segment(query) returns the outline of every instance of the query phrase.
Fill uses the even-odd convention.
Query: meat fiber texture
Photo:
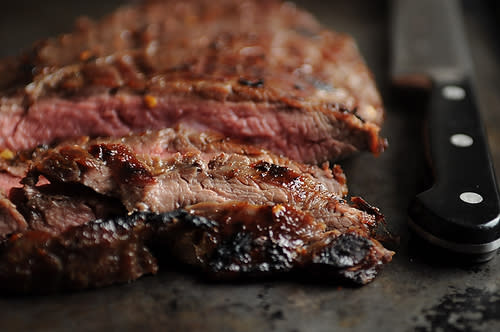
[[[363,284],[373,280],[381,266],[390,261],[393,254],[374,239],[373,231],[383,220],[382,214],[359,197],[348,203],[346,179],[340,167],[329,163],[364,149],[379,154],[387,144],[378,134],[384,117],[381,99],[353,40],[348,36],[323,29],[312,16],[289,3],[274,1],[189,0],[185,1],[147,1],[141,5],[124,7],[98,22],[80,18],[74,32],[41,42],[20,56],[0,61],[0,286],[4,291],[32,292],[93,287],[133,280],[145,274],[158,272],[160,252],[197,267],[216,278],[266,275],[296,270],[317,271],[333,278]]]
[[[185,1],[148,1],[142,5],[122,8],[98,22],[80,18],[74,32],[40,42],[20,56],[0,61],[0,149],[16,151],[79,136],[122,136],[133,132],[170,127],[180,123],[199,129],[212,129],[302,162],[319,163],[340,159],[360,150],[368,150],[377,154],[385,148],[385,141],[378,134],[384,117],[382,103],[371,74],[364,63],[352,38],[347,35],[326,30],[309,14],[291,4],[277,1],[189,0]]]
[[[138,212],[127,216],[90,222],[67,230],[56,236],[42,231],[28,231],[14,240],[0,243],[0,289],[5,293],[36,293],[104,286],[114,283],[131,281],[145,274],[158,272],[158,253],[169,253],[170,257],[163,255],[162,264],[173,264],[172,256],[200,268],[208,274],[220,279],[248,276],[253,278],[302,270],[309,280],[346,281],[362,284],[372,281],[381,265],[391,260],[392,252],[385,250],[377,241],[363,236],[353,231],[345,233],[327,229],[324,224],[316,222],[308,215],[286,205],[253,205],[243,202],[205,203],[162,214]],[[209,219],[205,215],[217,220]]]
[[[31,228],[58,233],[66,228],[110,215],[112,204],[106,197],[118,198],[129,212],[142,211],[166,212],[199,202],[212,201],[243,200],[259,204],[270,202],[277,203],[312,204],[327,205],[342,199],[347,193],[346,178],[339,166],[331,168],[305,165],[252,146],[238,143],[218,134],[194,131],[179,127],[119,138],[81,139],[60,144],[54,148],[34,152],[26,165],[22,166],[22,160],[11,161],[18,166],[12,168],[29,170],[29,174],[20,176],[4,172],[5,177],[9,176],[17,179],[23,187],[4,188],[17,205],[17,209],[4,198],[3,213],[5,221],[0,228],[0,237]],[[16,217],[16,210],[21,210],[28,221]],[[84,185],[76,188],[58,185],[63,183]],[[48,183],[51,190],[42,189]],[[95,193],[101,194],[101,198],[95,198]],[[318,211],[318,218],[325,217]],[[324,211],[325,216],[329,211],[326,207]],[[351,224],[346,218],[345,225]]]
[[[384,219],[377,210],[358,197],[350,204],[341,197],[346,192],[344,175],[337,170],[304,165],[253,147],[233,143],[220,136],[167,129],[162,131],[115,139],[80,140],[78,144],[68,142],[42,152],[34,159],[22,187],[10,190],[10,205],[4,205],[0,215],[9,215],[11,222],[9,234],[0,247],[0,289],[11,292],[34,292],[93,287],[133,280],[145,274],[158,272],[158,258],[166,253],[185,263],[194,265],[216,278],[223,279],[246,276],[256,277],[292,271],[320,272],[332,280],[362,284],[372,281],[383,264],[389,262],[393,254],[373,238],[373,229]],[[40,177],[45,177],[45,184],[40,184]]]

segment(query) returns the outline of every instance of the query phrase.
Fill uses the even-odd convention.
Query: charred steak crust
[[[339,165],[334,165],[330,168],[329,164],[325,163],[320,167],[299,163],[285,157],[281,157],[263,149],[228,138],[217,133],[208,131],[202,132],[190,129],[183,126],[155,131],[149,131],[142,134],[130,135],[114,139],[108,138],[100,138],[92,141],[87,137],[82,137],[68,142],[62,143],[55,149],[62,149],[66,146],[85,146],[102,143],[111,144],[124,144],[137,155],[152,162],[180,153],[197,153],[206,159],[221,153],[244,155],[251,160],[260,161],[265,161],[287,167],[299,172],[309,174],[325,185],[328,190],[342,197],[347,194],[346,177]],[[49,147],[45,146],[31,151],[25,151],[15,154],[9,159],[0,159],[0,192],[8,193],[12,187],[19,187],[21,179],[26,176],[27,171],[31,164],[49,151]],[[69,155],[64,163],[73,163],[73,159],[78,157]]]
[[[347,192],[345,176],[337,164],[331,170],[326,164],[322,167],[301,164],[258,148],[236,142],[214,133],[194,131],[181,127],[113,139],[103,138],[92,140],[84,138],[64,143],[52,149],[44,148],[35,150],[30,157],[26,154],[19,154],[9,163],[16,171],[11,174],[21,185],[14,186],[9,182],[3,189],[10,194],[11,202],[6,199],[0,210],[0,238],[10,233],[30,229],[62,231],[65,226],[88,221],[84,217],[94,215],[98,218],[106,217],[104,205],[109,203],[111,211],[116,204],[105,195],[124,199],[131,211],[145,204],[147,200],[155,199],[155,187],[161,197],[157,203],[157,209],[166,212],[169,207],[173,209],[205,199],[216,199],[237,198],[239,194],[234,189],[240,190],[243,197],[247,191],[261,201],[273,201],[292,192],[292,188],[280,188],[282,183],[277,182],[269,188],[267,196],[265,192],[261,192],[254,186],[265,179],[266,172],[252,166],[264,163],[289,170],[295,179],[305,179],[311,190],[324,191],[342,198]],[[244,170],[252,172],[257,182],[244,184],[240,183],[230,184],[226,183],[229,178],[235,179],[248,177]],[[102,198],[91,198],[86,189],[103,194]],[[219,193],[203,190],[204,185],[216,190],[223,190]],[[279,195],[273,199],[271,194],[273,186]],[[186,179],[191,178],[194,190],[190,189]],[[103,204],[90,204],[86,197]],[[80,184],[75,186],[62,186],[57,183]],[[56,213],[62,206],[66,206],[66,211]],[[32,167],[29,176],[25,177],[28,167]],[[218,165],[225,165],[225,170],[217,169]],[[243,166],[238,176],[238,163]],[[175,194],[176,187],[185,189]],[[46,220],[47,213],[55,220]],[[219,173],[219,179],[209,179]],[[206,171],[199,175],[202,165]],[[47,179],[53,182],[50,186],[42,186],[50,183]],[[212,194],[208,198],[204,193]],[[100,212],[96,214],[96,206]]]
[[[67,145],[47,151],[45,155],[34,163],[24,182],[28,186],[34,186],[39,180],[40,176],[47,178],[51,183],[83,185],[102,195],[113,197],[121,201],[129,212],[139,211],[166,212],[188,205],[203,202],[219,202],[241,200],[254,204],[288,204],[308,213],[326,224],[329,228],[344,231],[355,229],[365,235],[369,235],[369,229],[378,222],[372,215],[350,206],[334,192],[330,192],[324,184],[308,173],[300,173],[289,167],[274,164],[264,160],[256,160],[245,155],[222,153],[205,155],[197,151],[176,154],[160,159],[138,156],[124,141],[120,143],[106,143],[103,139],[97,142],[91,141],[86,145],[80,146]]]
[[[133,280],[145,274],[158,272],[157,254],[165,257],[166,252],[187,263],[196,265],[207,273],[220,278],[229,278],[244,275],[260,275],[314,267],[331,277],[359,284],[367,283],[373,279],[380,265],[389,261],[392,253],[386,250],[377,242],[352,232],[342,234],[325,231],[324,225],[317,222],[310,216],[285,205],[255,206],[240,202],[234,202],[227,204],[204,204],[161,214],[139,212],[128,216],[96,221],[66,230],[58,235],[41,231],[30,231],[13,235],[0,245],[0,287],[5,292],[49,292],[64,289],[77,289],[100,286]]]
[[[330,168],[329,163],[363,149],[379,154],[387,142],[378,136],[384,115],[382,103],[372,78],[351,37],[324,29],[312,16],[291,4],[273,0],[234,1],[230,0],[147,0],[138,5],[124,7],[98,22],[81,19],[72,33],[38,43],[19,57],[0,60],[0,288],[4,292],[38,292],[95,287],[133,280],[158,271],[158,258],[175,259],[198,267],[212,277],[222,279],[305,270],[316,275],[361,284],[371,281],[381,266],[391,260],[393,254],[374,239],[374,228],[384,220],[379,210],[358,197],[344,201],[347,190],[345,175],[337,164]]]
[[[39,43],[33,49],[17,59],[4,60],[0,65],[0,147],[15,150],[26,149],[74,136],[121,136],[134,132],[173,126],[179,123],[187,123],[198,128],[207,128],[260,145],[296,160],[315,163],[342,158],[358,150],[382,151],[386,142],[377,136],[383,119],[382,103],[371,74],[365,65],[352,39],[346,35],[324,30],[312,16],[288,3],[276,1],[188,0],[181,3],[174,1],[147,1],[144,5],[123,8],[99,22],[81,20],[73,33]],[[67,125],[61,126],[43,120],[54,115]]]
[[[113,139],[82,140],[77,145],[68,143],[40,152],[23,181],[23,188],[12,188],[3,212],[18,212],[21,222],[0,246],[0,279],[10,292],[35,292],[94,287],[133,280],[145,274],[156,273],[158,265],[154,252],[168,252],[183,262],[197,266],[212,277],[224,279],[242,276],[258,276],[303,269],[312,273],[363,285],[372,280],[381,266],[390,261],[393,254],[372,238],[373,230],[383,217],[378,211],[358,197],[352,207],[312,174],[324,174],[322,180],[335,181],[335,174],[314,166],[301,166],[284,158],[263,152],[250,154],[221,152],[234,150],[238,146],[225,142],[220,146],[209,144],[201,150],[194,148],[212,137],[205,134],[178,135],[173,128],[165,131]],[[39,185],[42,176],[48,184]],[[155,150],[155,154],[144,153]]]
[[[144,238],[151,237],[149,228],[145,227],[144,220],[144,215],[121,217],[105,221],[100,220],[69,229],[57,235],[50,232],[38,231],[30,231],[14,234],[2,243],[0,251],[0,279],[3,283],[2,290],[7,293],[40,293],[72,289],[79,289],[103,286],[119,282],[126,282],[137,278],[144,274],[157,272],[158,266],[155,258],[144,244]]]

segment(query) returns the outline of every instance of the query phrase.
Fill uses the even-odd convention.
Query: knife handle
[[[485,251],[500,247],[500,200],[492,162],[484,129],[469,80],[450,84],[434,83],[431,93],[427,129],[427,142],[431,167],[434,174],[434,184],[430,189],[418,195],[410,209],[410,216],[417,227],[436,239],[455,246],[462,251]]]

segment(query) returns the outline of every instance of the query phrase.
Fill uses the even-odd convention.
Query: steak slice
[[[209,185],[222,193],[212,193],[207,189],[199,190],[204,176],[213,176],[217,171],[209,171],[191,179],[194,190],[185,182],[187,174],[197,158],[207,167],[224,158],[234,160],[233,164],[227,162],[225,167],[228,174],[238,171],[236,162],[247,168],[253,163],[261,163],[292,171],[309,181],[312,189],[327,192],[331,195],[342,197],[347,194],[346,180],[340,166],[336,165],[331,169],[325,164],[323,168],[299,163],[252,146],[248,146],[209,132],[197,132],[180,127],[114,139],[102,138],[91,140],[85,137],[75,141],[63,143],[53,149],[37,149],[32,154],[32,159],[21,153],[5,167],[5,176],[10,175],[25,184],[24,188],[12,187],[10,181],[4,190],[27,219],[29,223],[16,221],[10,218],[16,208],[10,201],[9,209],[5,209],[5,217],[0,227],[0,237],[16,231],[23,231],[29,228],[33,229],[60,232],[70,225],[82,224],[88,221],[109,216],[108,212],[96,213],[96,209],[106,211],[105,207],[108,203],[112,212],[117,204],[104,196],[95,198],[88,193],[88,189],[123,200],[131,211],[154,200],[158,211],[166,212],[193,203],[206,200],[235,199],[238,193],[232,191],[238,187],[242,194],[247,190],[260,202],[268,198],[254,186],[225,183],[224,176],[214,181]],[[95,157],[86,150],[94,151],[100,147],[113,146],[117,151],[108,151],[116,160],[107,165],[107,161]],[[149,178],[153,181],[146,189],[141,181]],[[63,187],[61,183],[79,183],[84,185]],[[22,180],[31,164],[32,172]],[[64,206],[66,211],[54,213]],[[147,197],[140,198],[142,189]],[[175,190],[183,185],[184,191]],[[289,189],[283,188],[281,196]],[[49,180],[53,183],[46,187],[41,185],[49,184]],[[137,184],[133,180],[134,176],[138,179]],[[162,186],[166,186],[168,190],[162,190]],[[101,203],[90,203],[87,197],[92,201]],[[184,159],[188,164],[182,165]]]
[[[245,202],[230,202],[226,203],[205,203],[167,213],[159,214],[139,212],[123,218],[100,220],[72,228],[57,235],[40,231],[29,231],[20,235],[14,235],[0,245],[0,289],[9,292],[45,292],[64,289],[76,289],[100,286],[133,280],[144,274],[156,273],[158,269],[156,255],[168,253],[184,262],[195,265],[216,278],[230,278],[245,275],[257,276],[300,269],[317,272],[324,277],[335,278],[359,284],[365,284],[373,279],[381,265],[390,261],[393,253],[385,249],[376,241],[352,231],[341,233],[335,230],[329,232],[324,224],[310,216],[287,205],[251,205]],[[165,264],[171,264],[164,257]]]
[[[98,22],[82,19],[73,33],[39,43],[23,55],[0,63],[0,149],[22,150],[76,136],[121,136],[150,129],[160,129],[182,123],[200,129],[211,129],[304,162],[315,163],[342,158],[359,150],[382,151],[386,142],[378,136],[383,117],[382,103],[371,74],[364,63],[352,38],[343,34],[327,31],[310,15],[290,4],[277,1],[190,0],[181,2],[173,1],[148,1],[142,5],[125,7]]]
[[[306,165],[275,154],[266,150],[250,145],[244,144],[237,140],[226,137],[215,132],[208,131],[202,132],[181,125],[174,128],[169,128],[157,131],[149,131],[143,134],[126,136],[117,139],[105,138],[100,138],[90,141],[84,137],[78,142],[79,146],[89,146],[93,144],[124,144],[132,151],[143,159],[153,161],[153,159],[166,159],[179,154],[199,154],[202,159],[209,160],[223,153],[243,156],[250,161],[263,161],[289,168],[297,172],[310,175],[320,182],[331,192],[342,197],[347,195],[346,177],[339,165],[334,165],[330,168],[328,162],[323,163],[322,167],[311,165]],[[35,153],[40,156],[40,150]]]
[[[59,144],[58,148],[70,145],[86,146],[97,143],[126,144],[132,151],[143,158],[150,159],[166,158],[178,153],[200,153],[206,160],[222,152],[229,154],[243,155],[252,160],[261,160],[287,167],[296,171],[309,174],[326,186],[328,190],[340,196],[345,196],[348,192],[345,175],[339,165],[330,166],[327,162],[320,167],[312,165],[306,165],[274,154],[266,150],[225,137],[215,132],[206,131],[202,132],[181,125],[174,128],[168,128],[157,131],[150,131],[140,134],[130,135],[114,139],[109,137],[101,138],[91,141],[89,137],[84,137]],[[50,148],[46,146],[30,151],[26,151],[13,155],[9,160],[0,158],[0,191],[7,195],[12,187],[21,187],[21,179],[26,176],[27,171],[32,162],[40,158]]]
[[[339,165],[334,165],[331,170],[326,163],[322,168],[315,166],[302,164],[252,146],[245,145],[212,132],[199,132],[180,126],[172,128],[114,139],[110,138],[102,138],[94,140],[85,137],[69,142],[62,143],[53,150],[42,147],[31,152],[19,153],[8,160],[0,160],[0,180],[7,179],[0,183],[0,191],[8,195],[12,188],[23,187],[21,182],[31,164],[36,163],[54,152],[58,154],[61,150],[66,154],[81,148],[87,148],[96,144],[108,144],[123,145],[147,164],[154,168],[156,164],[161,164],[166,160],[178,158],[179,155],[196,155],[208,162],[221,154],[234,155],[248,163],[253,162],[265,162],[286,167],[318,182],[319,187],[341,197],[347,194],[346,179]],[[59,231],[65,228],[61,225],[74,225],[77,219],[80,223],[99,218],[105,218],[109,214],[95,214],[96,204],[88,205],[85,197],[89,196],[84,187],[66,187],[53,185],[41,189],[40,186],[50,183],[44,178],[25,180],[33,184],[16,191],[11,196],[23,213],[31,220],[29,224],[11,216],[19,214],[13,204],[7,201],[5,207],[0,214],[0,237],[16,231],[21,231],[31,228],[47,231]],[[94,172],[92,177],[95,185],[101,183],[99,177],[109,175],[106,167],[87,171]],[[50,211],[62,207],[61,196],[65,197],[67,211],[75,211],[76,215],[62,213],[54,217]],[[112,207],[117,205],[103,196],[92,200],[102,201],[100,211],[104,211],[104,205],[108,204]],[[84,204],[81,208],[88,212],[78,213],[79,204]],[[72,163],[71,155],[66,155],[66,163]],[[96,218],[80,219],[89,213]],[[60,164],[59,171],[64,172],[64,164]],[[46,218],[46,214],[52,215],[55,219]],[[67,218],[68,221],[59,221]]]
[[[195,133],[182,127],[120,138],[82,139],[50,149],[38,149],[21,188],[11,188],[8,200],[3,198],[0,216],[8,216],[7,238],[0,242],[0,287],[8,292],[36,292],[93,287],[129,281],[158,270],[157,255],[167,253],[183,262],[197,266],[215,278],[230,278],[265,275],[304,269],[326,276],[363,284],[372,280],[380,266],[390,261],[393,254],[372,238],[373,230],[383,217],[373,208],[357,197],[350,206],[339,194],[345,193],[345,179],[341,173],[324,168],[303,165],[254,147],[248,147],[209,133]],[[329,191],[329,186],[338,191]]]
[[[40,159],[34,162],[27,176],[23,181],[25,187],[21,189],[15,188],[11,190],[11,198],[15,204],[24,204],[15,198],[27,195],[19,192],[35,189],[41,175],[52,184],[83,185],[102,195],[116,198],[124,205],[128,212],[143,211],[159,213],[167,212],[193,204],[204,202],[246,201],[252,204],[288,204],[307,213],[330,228],[345,231],[354,228],[366,235],[377,222],[375,217],[351,206],[336,192],[329,191],[326,186],[309,172],[298,172],[285,164],[298,165],[290,161],[284,162],[284,166],[250,155],[223,152],[215,153],[205,153],[194,149],[183,153],[179,152],[162,157],[138,154],[127,143],[127,138],[121,141],[100,139],[80,145],[63,145],[57,148],[48,150]],[[33,213],[23,213],[30,225]],[[309,167],[325,173],[328,171]],[[153,134],[142,138],[159,136]],[[131,141],[137,141],[137,137],[132,137]],[[329,179],[334,184],[335,178]],[[156,148],[153,143],[149,147]],[[161,156],[161,150],[157,152]]]

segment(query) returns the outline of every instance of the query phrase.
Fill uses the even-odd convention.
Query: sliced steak
[[[215,278],[264,275],[301,269],[362,284],[372,281],[381,265],[391,260],[392,254],[373,238],[373,230],[384,217],[359,197],[348,203],[343,198],[347,193],[345,177],[339,165],[330,169],[328,162],[365,149],[379,154],[386,144],[378,135],[383,118],[382,104],[372,78],[350,36],[324,30],[314,18],[290,4],[277,1],[148,0],[139,5],[121,8],[99,22],[81,19],[73,33],[43,41],[19,57],[0,61],[0,289],[12,292],[35,292],[94,287],[133,280],[145,274],[157,272],[160,255],[167,265],[170,257],[197,266]],[[308,167],[299,161],[322,165]]]
[[[172,234],[177,240],[173,242],[178,250],[172,251],[184,261],[199,265],[208,264],[211,272],[218,277],[233,277],[242,274],[263,274],[288,271],[294,268],[307,268],[310,273],[316,272],[327,273],[327,278],[337,276],[363,285],[373,279],[381,265],[390,261],[393,253],[384,248],[361,229],[352,228],[348,230],[333,229],[304,212],[285,204],[261,205],[253,205],[246,202],[228,202],[224,203],[202,203],[186,207],[188,213],[216,221],[217,230],[201,237],[195,233],[183,232],[179,235]],[[185,229],[185,225],[178,223],[176,229]]]
[[[209,160],[221,153],[236,154],[244,156],[250,160],[259,161],[265,161],[287,167],[299,172],[306,173],[314,177],[324,185],[330,191],[342,197],[347,194],[346,178],[340,166],[335,165],[330,169],[329,163],[324,163],[321,168],[316,166],[306,165],[293,161],[287,158],[278,156],[268,151],[227,138],[214,132],[200,132],[181,126],[157,131],[150,131],[142,134],[132,135],[114,139],[106,138],[91,140],[87,137],[83,137],[60,144],[56,149],[60,149],[66,146],[87,146],[98,143],[115,144],[125,144],[134,153],[151,162],[155,160],[169,158],[176,154],[193,153],[198,154],[204,159]],[[12,187],[22,187],[21,180],[25,176],[30,165],[47,151],[49,147],[41,147],[31,151],[14,154],[10,154],[8,158],[0,158],[0,191],[7,195]],[[36,185],[47,184],[43,178]]]
[[[93,220],[123,215],[126,211],[122,204],[117,200],[107,196],[100,195],[86,187],[79,185],[65,185],[51,184],[36,187],[26,186],[24,188],[16,190],[11,194],[11,200],[15,202],[17,209],[27,220],[27,224],[25,228],[19,227],[16,232],[24,231],[28,229],[38,230],[57,234],[71,227],[81,225]]]
[[[35,162],[27,176],[23,181],[25,188],[11,190],[11,198],[15,198],[17,192],[34,187],[42,176],[54,184],[81,184],[102,195],[114,197],[121,201],[129,212],[144,211],[163,213],[201,202],[220,202],[243,200],[252,204],[288,204],[311,215],[317,220],[325,223],[329,228],[344,231],[355,228],[367,235],[369,230],[376,222],[375,217],[348,205],[337,193],[329,191],[325,185],[309,173],[297,171],[291,168],[242,154],[221,152],[216,154],[204,154],[197,150],[174,154],[164,158],[158,158],[136,154],[125,142],[97,140],[84,145],[66,145],[47,151],[44,156]]]
[[[155,273],[158,269],[157,260],[153,253],[163,254],[167,252],[185,262],[199,267],[215,277],[224,278],[246,275],[256,276],[307,268],[329,278],[335,277],[359,284],[365,284],[373,279],[381,265],[390,261],[393,253],[383,248],[377,241],[359,234],[355,230],[344,233],[337,231],[328,231],[325,225],[309,215],[286,205],[272,205],[256,206],[240,202],[206,203],[163,214],[137,213],[125,217],[93,222],[70,229],[58,235],[37,231],[32,231],[13,236],[0,246],[0,289],[10,292],[44,292],[65,289],[76,289],[100,286],[133,280],[144,274]]]
[[[282,4],[278,1],[189,0],[181,3],[173,1],[148,1],[143,5],[122,8],[99,22],[81,20],[73,33],[39,43],[19,58],[5,60],[0,63],[0,149],[22,150],[76,136],[121,136],[134,132],[169,127],[182,123],[196,128],[217,130],[225,135],[263,146],[272,151],[309,163],[319,163],[344,157],[358,150],[382,151],[386,143],[378,135],[383,118],[382,104],[371,74],[365,65],[354,42],[349,36],[324,30],[312,16],[288,3]]]
[[[178,154],[199,154],[202,159],[209,160],[223,153],[243,156],[250,161],[264,161],[289,168],[300,173],[311,175],[324,185],[331,192],[342,197],[348,193],[345,175],[339,165],[334,165],[330,168],[327,162],[320,167],[303,164],[275,154],[263,149],[234,140],[214,132],[194,130],[181,126],[158,131],[151,131],[138,135],[131,135],[117,139],[101,138],[83,143],[83,139],[76,143],[80,146],[89,146],[93,144],[124,144],[132,151],[143,159],[152,161],[157,158],[166,159]],[[37,151],[37,155],[42,154]]]
[[[41,148],[31,153],[18,154],[10,161],[4,161],[4,176],[13,178],[18,182],[13,186],[12,181],[5,183],[4,192],[10,192],[10,197],[28,221],[28,224],[6,219],[2,223],[0,236],[4,236],[12,232],[30,229],[59,232],[72,225],[82,224],[88,221],[109,216],[107,210],[116,211],[117,204],[105,196],[93,198],[94,191],[124,200],[132,212],[136,205],[142,206],[152,200],[158,199],[155,209],[164,212],[196,202],[207,200],[233,199],[237,196],[233,191],[238,185],[224,184],[224,177],[212,182],[211,186],[215,187],[220,186],[220,198],[215,198],[216,194],[204,198],[203,193],[208,193],[209,189],[198,192],[187,190],[174,193],[175,189],[186,185],[186,180],[172,174],[189,172],[188,167],[193,165],[181,165],[183,158],[192,164],[197,157],[206,167],[210,162],[214,168],[215,162],[221,158],[230,158],[248,168],[251,163],[265,163],[295,172],[311,183],[317,190],[341,197],[345,196],[347,192],[345,176],[340,167],[336,165],[331,169],[325,164],[323,168],[299,163],[258,148],[242,144],[213,133],[192,131],[181,127],[118,138],[101,138],[93,140],[84,137],[70,142],[63,143],[53,149]],[[96,152],[99,146],[107,146],[116,147],[116,151],[106,151],[112,154],[101,158],[116,158],[107,166],[107,161],[94,157],[87,150]],[[153,181],[148,188],[143,188],[139,180],[137,185],[130,179],[136,176],[140,181],[150,177]],[[155,190],[161,190],[162,182],[171,188],[155,198]],[[227,172],[237,172],[238,164],[226,164]],[[200,188],[202,178],[192,178],[194,188]],[[135,197],[130,194],[144,189],[148,198],[140,199],[141,191]],[[123,182],[119,192],[115,192],[113,181]],[[254,196],[262,196],[256,187],[248,186]],[[60,186],[59,183],[82,183],[85,186]],[[23,179],[31,164],[32,170],[29,176]],[[163,179],[164,173],[168,173],[171,178]],[[47,175],[53,183],[47,187],[48,182]],[[170,191],[173,196],[164,195]],[[238,190],[246,190],[243,185]],[[96,209],[102,212],[96,214]]]
[[[357,197],[350,206],[339,194],[345,193],[345,180],[339,169],[333,172],[327,168],[303,165],[253,147],[248,147],[212,134],[191,132],[181,127],[120,138],[82,139],[53,148],[38,150],[22,183],[23,188],[11,188],[9,199],[1,199],[0,217],[7,226],[1,229],[7,237],[0,242],[0,288],[7,292],[43,292],[66,289],[79,289],[129,281],[158,270],[157,253],[167,253],[183,262],[197,266],[213,277],[223,279],[244,276],[258,276],[304,269],[311,273],[361,284],[371,281],[381,266],[390,261],[393,254],[371,237],[374,229],[383,217],[365,202]]]
[[[100,221],[92,222],[67,230],[57,235],[52,232],[48,232],[32,230],[15,234],[0,244],[0,279],[2,283],[0,287],[3,293],[42,293],[72,289],[79,289],[109,285],[113,283],[130,281],[149,273],[156,273],[158,269],[156,260],[144,244],[145,239],[152,237],[150,226],[147,230],[143,219],[133,216],[129,216],[125,218],[117,218],[104,222]]]

